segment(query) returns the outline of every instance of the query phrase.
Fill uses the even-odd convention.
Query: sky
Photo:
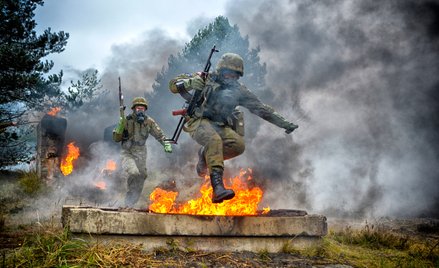
[[[256,92],[270,91],[269,98],[263,100],[288,120],[298,124],[299,128],[288,136],[283,130],[245,111],[246,125],[246,149],[243,155],[226,162],[227,169],[251,167],[263,181],[267,191],[265,202],[274,208],[297,208],[327,215],[352,215],[373,217],[390,216],[436,215],[439,207],[439,148],[431,145],[439,143],[439,14],[439,5],[433,1],[425,0],[376,1],[372,0],[357,1],[255,0],[214,1],[124,1],[63,1],[47,0],[44,6],[37,9],[36,21],[41,30],[51,26],[53,31],[69,31],[70,37],[65,52],[50,58],[55,62],[55,70],[63,69],[67,76],[89,68],[98,68],[105,88],[116,90],[117,76],[122,76],[125,93],[130,97],[143,94],[149,97],[163,96],[163,103],[150,103],[149,115],[162,125],[167,135],[172,134],[176,121],[168,112],[175,108],[181,99],[175,98],[168,92],[151,92],[157,73],[166,66],[168,57],[180,51],[195,33],[221,14],[239,27],[242,36],[248,36],[250,48],[260,47],[259,60],[267,66],[266,82],[268,89],[251,88]],[[100,139],[105,127],[117,120],[118,115],[116,91],[111,91],[113,100],[69,116],[68,136],[80,140]],[[161,157],[162,149],[152,140],[148,140],[149,170],[165,170],[174,165],[183,176],[193,176],[198,145],[184,134],[171,156]],[[162,107],[167,113],[158,112],[157,106]]]
[[[159,29],[176,39],[186,42],[195,34],[196,29],[190,27],[188,23],[197,23],[210,22],[214,17],[225,14],[226,0],[210,1],[189,0],[181,1],[172,1],[168,0],[156,1],[131,0],[127,2],[115,0],[46,0],[43,6],[37,8],[35,18],[38,24],[36,29],[39,33],[50,27],[53,32],[63,31],[70,34],[67,47],[61,54],[51,55],[47,58],[54,61],[55,65],[52,71],[75,69],[84,70],[90,68],[103,69],[106,60],[111,54],[111,46],[134,42],[144,34],[154,29]]]

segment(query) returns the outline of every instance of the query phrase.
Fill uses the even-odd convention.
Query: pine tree
[[[50,27],[38,36],[35,29],[37,24],[34,19],[34,12],[37,6],[43,6],[44,0],[0,0],[0,7],[0,110],[0,124],[7,124],[12,121],[19,121],[25,111],[32,109],[42,109],[44,105],[44,100],[59,95],[62,74],[49,74],[54,62],[42,59],[52,53],[59,53],[64,50],[69,34],[64,32],[52,33]],[[0,165],[5,165],[28,159],[30,155],[25,136],[27,130],[10,127],[1,131],[0,138]]]

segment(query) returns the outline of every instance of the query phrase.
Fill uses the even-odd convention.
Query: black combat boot
[[[214,168],[211,173],[210,176],[211,183],[213,190],[212,203],[221,203],[225,200],[227,200],[232,199],[235,195],[234,191],[229,189],[225,189],[223,181],[223,170]]]
[[[196,168],[197,174],[201,177],[205,177],[207,174],[207,164],[205,158],[204,147],[201,147],[198,152],[199,159]]]

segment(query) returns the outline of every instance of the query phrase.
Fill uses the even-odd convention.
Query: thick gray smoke
[[[260,153],[248,155],[240,161],[255,160],[260,169],[268,167],[271,173],[263,173],[270,181],[267,186],[277,207],[304,207],[310,210],[327,214],[352,214],[373,216],[390,215],[416,215],[437,212],[439,193],[438,147],[438,92],[439,82],[438,3],[423,1],[241,1],[229,2],[226,15],[232,23],[236,23],[243,34],[248,35],[252,46],[261,45],[261,59],[267,63],[267,85],[272,88],[275,96],[269,103],[288,118],[298,123],[300,127],[294,134],[294,143],[283,138],[280,130],[266,124],[259,131],[257,137],[247,143],[247,147],[259,148]]]

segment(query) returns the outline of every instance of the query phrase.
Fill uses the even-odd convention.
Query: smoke
[[[239,168],[253,167],[255,177],[266,189],[264,203],[274,208],[296,208],[326,215],[401,216],[434,215],[439,203],[438,168],[438,133],[439,125],[438,86],[438,4],[426,1],[388,1],[384,2],[368,1],[257,1],[239,0],[228,3],[226,15],[249,40],[252,47],[260,46],[261,61],[267,64],[266,84],[270,89],[252,88],[251,79],[244,77],[243,82],[260,97],[263,102],[271,106],[288,120],[298,124],[300,128],[290,135],[246,111],[246,150],[244,154],[226,162],[226,172],[233,173]],[[157,28],[129,43],[114,46],[102,76],[103,87],[108,91],[93,106],[87,106],[68,117],[67,142],[74,140],[86,154],[84,169],[72,178],[82,184],[98,176],[104,159],[118,159],[119,152],[99,145],[106,129],[117,123],[119,117],[117,87],[120,76],[128,115],[132,97],[147,96],[151,102],[147,113],[156,120],[167,135],[171,137],[178,120],[170,115],[170,111],[181,107],[184,100],[167,92],[156,92],[152,90],[157,73],[167,66],[169,56],[178,54],[187,40],[178,40],[167,35]],[[181,178],[194,176],[198,145],[183,132],[179,145],[175,146],[173,155],[166,155],[152,136],[147,140],[149,177],[146,184],[175,178],[178,186]],[[195,18],[187,30],[193,33],[206,18]],[[221,48],[221,52],[234,52],[234,44]],[[192,72],[193,65],[181,72]]]
[[[280,130],[268,125],[263,126],[255,139],[247,142],[247,148],[258,148],[259,153],[245,154],[248,162],[256,161],[258,169],[269,170],[263,174],[270,180],[267,184],[269,191],[274,193],[268,203],[274,203],[279,207],[302,207],[325,214],[371,216],[394,215],[432,215],[438,209],[438,150],[436,145],[438,140],[438,90],[439,85],[438,66],[438,42],[439,4],[427,1],[358,1],[278,1],[274,2],[241,0],[229,3],[226,16],[240,27],[242,33],[249,36],[251,45],[261,47],[261,60],[267,63],[267,85],[271,87],[275,96],[269,103],[289,119],[299,124],[299,129],[293,133],[294,141],[282,137]]]

